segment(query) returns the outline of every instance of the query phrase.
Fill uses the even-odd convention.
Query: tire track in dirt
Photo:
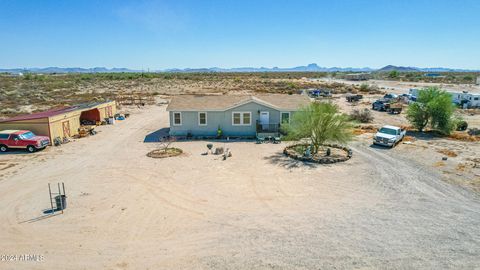
[[[374,168],[382,177],[373,180],[378,185],[382,187],[385,191],[397,197],[406,197],[404,195],[425,197],[432,201],[435,201],[441,204],[451,204],[456,206],[476,213],[480,213],[479,201],[479,197],[471,192],[443,181],[442,176],[435,172],[428,170],[422,166],[400,156],[392,156],[393,154],[381,152],[385,150],[377,150],[361,145],[353,147],[353,150],[363,158],[375,165]]]

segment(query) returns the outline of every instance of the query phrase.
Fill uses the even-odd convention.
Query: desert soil
[[[169,125],[164,105],[132,110],[130,118],[113,126],[99,126],[100,133],[56,148],[52,147],[34,154],[15,152],[0,155],[0,249],[3,254],[41,254],[45,259],[40,262],[0,262],[0,269],[295,269],[477,269],[480,264],[480,196],[470,189],[445,181],[445,174],[433,167],[425,166],[412,157],[412,146],[402,144],[391,150],[371,147],[367,133],[351,144],[355,155],[347,162],[331,165],[310,165],[288,159],[280,153],[287,143],[258,145],[251,142],[213,142],[215,146],[229,147],[234,155],[225,161],[214,155],[200,155],[207,150],[205,141],[178,142],[173,145],[185,151],[181,156],[163,159],[148,158],[145,154],[159,146],[155,143],[144,143],[145,136]],[[64,214],[44,215],[42,211],[50,207],[47,183],[65,182],[68,206]]]
[[[480,85],[466,84],[459,84],[437,83],[417,82],[380,80],[356,81],[352,81],[340,79],[326,78],[322,78],[318,79],[313,79],[313,81],[334,82],[350,85],[360,85],[364,83],[372,86],[376,86],[390,92],[400,94],[404,93],[408,93],[410,88],[440,87],[439,88],[449,91],[456,91],[458,92],[467,91],[471,93],[480,93]]]

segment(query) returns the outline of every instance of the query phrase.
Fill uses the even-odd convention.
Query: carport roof
[[[93,109],[97,106],[102,104],[112,102],[110,101],[105,101],[107,102],[102,102],[84,103],[73,106],[65,107],[59,107],[45,111],[29,114],[16,116],[11,118],[0,120],[0,123],[5,122],[19,121],[28,120],[38,119],[52,117],[61,114],[77,110],[83,110],[91,108]]]
[[[64,107],[60,108],[57,108],[41,112],[34,113],[25,115],[21,115],[6,119],[0,120],[0,124],[2,122],[10,122],[15,121],[30,120],[37,119],[46,118],[73,111],[77,109],[76,107]]]

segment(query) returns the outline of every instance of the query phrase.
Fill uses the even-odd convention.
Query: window
[[[173,125],[182,125],[182,121],[181,112],[174,112],[173,115]]]
[[[198,115],[198,125],[207,125],[207,113],[205,112],[199,112]]]
[[[233,113],[233,125],[240,125],[241,123],[241,114],[239,113]]]
[[[384,128],[382,127],[379,131],[379,133],[383,133],[391,135],[396,135],[397,133],[397,131],[393,129],[388,128]]]
[[[251,112],[233,112],[232,115],[232,125],[251,125]]]
[[[24,140],[27,140],[32,138],[35,137],[35,134],[31,132],[27,132],[25,133],[20,135],[19,137]]]
[[[251,123],[251,118],[250,120],[251,113],[250,113],[246,112],[248,113],[243,113],[243,124],[246,125],[250,125]]]
[[[281,124],[289,124],[290,122],[290,112],[281,112]]]
[[[0,139],[8,139],[9,135],[10,134],[0,134]]]

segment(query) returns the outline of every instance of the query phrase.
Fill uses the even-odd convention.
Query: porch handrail
[[[256,128],[257,132],[279,132],[280,130],[280,125],[281,124],[277,123],[261,124],[257,119],[256,124]]]

